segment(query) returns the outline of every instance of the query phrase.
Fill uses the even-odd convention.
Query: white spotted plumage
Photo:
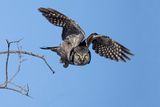
[[[48,20],[50,22],[55,25],[63,28],[62,35],[62,42],[59,46],[55,47],[51,47],[41,48],[44,49],[49,49],[57,53],[61,58],[61,62],[64,63],[64,67],[68,67],[69,64],[78,65],[85,65],[90,63],[91,58],[89,48],[89,47],[92,43],[92,49],[96,51],[95,52],[101,56],[117,61],[121,61],[119,60],[125,61],[130,59],[129,56],[129,55],[133,55],[130,51],[130,50],[125,47],[117,42],[111,39],[110,37],[102,35],[95,33],[90,34],[88,38],[84,40],[85,34],[84,32],[77,23],[73,20],[61,13],[56,10],[49,8],[39,8],[39,10]],[[85,55],[89,55],[86,57],[85,59]]]

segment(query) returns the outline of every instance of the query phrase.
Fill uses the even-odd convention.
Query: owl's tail
[[[49,50],[56,52],[57,52],[59,47],[40,47],[40,49]]]

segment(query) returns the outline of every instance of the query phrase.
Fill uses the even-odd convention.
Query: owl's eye
[[[88,53],[87,55],[84,56],[84,60],[88,59],[89,57]]]
[[[80,60],[81,59],[80,55],[76,53],[76,57],[78,57],[76,59]]]

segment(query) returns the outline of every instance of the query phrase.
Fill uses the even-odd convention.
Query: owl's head
[[[91,59],[91,55],[89,50],[88,47],[84,46],[78,46],[74,48],[73,51],[72,56],[72,60],[75,65],[82,65],[89,64]]]

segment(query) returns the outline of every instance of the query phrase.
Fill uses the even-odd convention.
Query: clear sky
[[[32,99],[11,91],[4,90],[0,90],[0,107],[160,107],[160,50],[160,0],[82,0],[1,0],[0,7],[0,51],[5,50],[6,46],[5,39],[14,40],[23,38],[21,44],[24,50],[45,55],[49,62],[56,72],[54,76],[41,60],[35,58],[23,56],[27,61],[23,63],[21,71],[15,80],[17,83],[22,85],[29,84],[30,88],[29,94],[33,97]],[[40,7],[50,7],[60,11],[76,21],[85,31],[87,36],[91,33],[94,32],[107,35],[129,48],[135,55],[132,59],[126,63],[120,62],[116,62],[100,57],[92,51],[92,62],[88,65],[79,67],[75,66],[71,66],[66,69],[59,62],[59,56],[49,51],[40,50],[39,47],[44,46],[55,46],[59,44],[61,40],[61,28],[52,25],[36,10]],[[18,56],[12,56],[10,64],[10,73],[16,71],[17,66],[16,61]],[[4,56],[0,56],[0,80],[2,83],[5,61]],[[11,49],[15,49],[14,45]]]

